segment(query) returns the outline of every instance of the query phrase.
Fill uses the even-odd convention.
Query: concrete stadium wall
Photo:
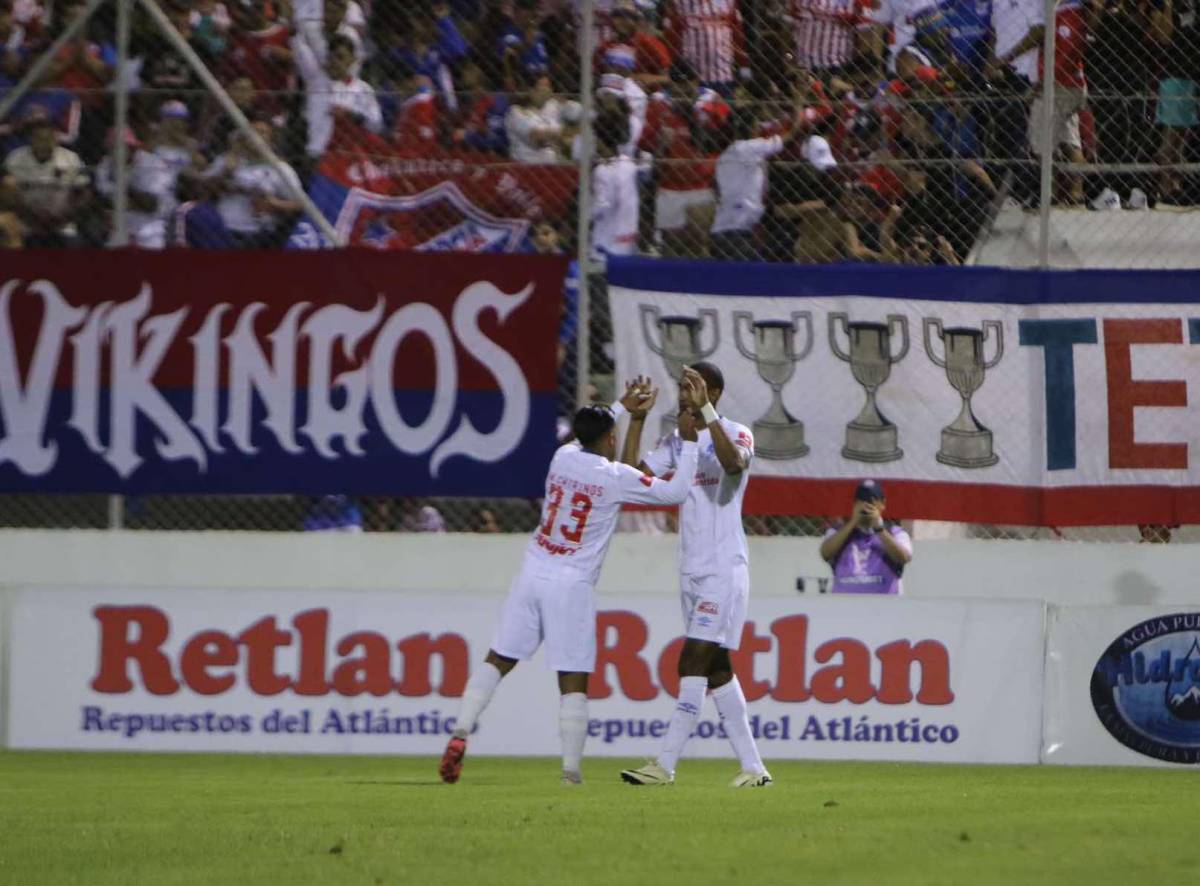
[[[183,587],[318,590],[394,590],[503,592],[519,564],[525,536],[255,533],[196,533],[4,530],[0,532],[0,587],[39,585],[144,588]],[[913,598],[1042,599],[1052,603],[1085,605],[1194,603],[1195,546],[950,539],[918,542],[915,560],[905,575],[906,593]],[[614,538],[599,586],[601,592],[675,594],[676,537],[620,534]],[[829,575],[814,539],[758,538],[750,540],[753,592],[759,595],[796,595],[796,578],[806,576],[807,596],[816,593],[816,578]]]

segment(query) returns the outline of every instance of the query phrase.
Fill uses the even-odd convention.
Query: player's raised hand
[[[620,401],[632,418],[639,419],[645,418],[652,407],[658,391],[652,388],[651,379],[642,375],[634,379],[626,382],[625,391]]]
[[[633,419],[644,419],[654,407],[659,392],[659,388],[647,387],[643,389],[642,398],[639,406],[635,409],[630,409],[630,414]]]
[[[690,367],[684,367],[683,385],[684,399],[688,407],[694,412],[698,413],[709,401],[706,382],[700,374]]]
[[[693,441],[698,441],[697,420],[691,409],[680,408],[677,420],[678,431],[682,440]],[[685,398],[689,403],[693,395],[695,383],[686,373],[681,382],[681,390]]]

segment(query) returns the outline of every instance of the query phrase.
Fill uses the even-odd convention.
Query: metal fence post
[[[110,495],[108,498],[108,528],[111,530],[120,530],[124,528],[124,497],[121,495]]]
[[[592,272],[590,257],[591,169],[594,150],[593,107],[594,0],[583,0],[581,12],[581,77],[580,90],[582,113],[578,184],[577,252],[579,279],[577,298],[576,358],[576,409],[587,402],[590,379],[590,280]]]
[[[113,170],[115,191],[113,203],[113,227],[112,242],[114,246],[124,247],[129,245],[127,217],[128,199],[128,148],[124,137],[128,126],[128,51],[130,24],[130,0],[117,0],[117,54],[113,156]]]
[[[1051,206],[1053,198],[1054,153],[1056,149],[1054,126],[1056,26],[1056,0],[1045,0],[1044,11],[1045,23],[1042,55],[1043,63],[1041,67],[1043,112],[1040,120],[1033,124],[1042,126],[1042,151],[1040,171],[1038,266],[1043,269],[1049,268],[1050,226]]]

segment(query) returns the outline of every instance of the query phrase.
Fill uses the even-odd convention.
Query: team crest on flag
[[[354,131],[340,120],[330,146],[309,183],[309,195],[347,245],[387,250],[458,251],[489,253],[530,251],[529,234],[536,222],[566,222],[577,189],[578,175],[574,166],[529,164],[514,166],[491,155],[461,150],[431,151],[416,157],[365,131]],[[324,249],[330,245],[309,219],[302,219],[293,230],[288,246],[298,249]]]
[[[454,182],[444,182],[414,196],[386,196],[356,188],[349,191],[333,226],[348,242],[380,249],[404,249],[428,251],[510,252],[519,250],[528,233],[530,222],[526,219],[502,218],[485,211],[470,201]]]

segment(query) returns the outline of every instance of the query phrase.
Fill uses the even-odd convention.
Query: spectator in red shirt
[[[107,88],[114,74],[116,57],[114,48],[111,44],[95,42],[88,35],[89,24],[75,38],[61,48],[43,78],[42,82],[75,93],[79,98],[82,111],[77,142],[80,153],[86,163],[95,163],[103,153],[104,138],[108,125],[106,118]],[[59,23],[63,29],[86,12],[86,4],[81,0],[69,0],[63,8]]]
[[[732,94],[737,78],[747,64],[743,23],[738,0],[667,0],[663,6],[664,40],[674,59],[685,59],[696,69],[702,84],[709,86],[727,97]]]
[[[700,218],[696,224],[689,221],[689,215],[709,213],[715,205],[713,186],[716,156],[720,153],[715,136],[729,114],[729,106],[711,90],[701,90],[696,72],[688,62],[678,61],[670,69],[670,76],[665,92],[655,94],[648,106],[646,122],[637,148],[654,156],[657,187],[654,218],[663,253],[669,256],[695,256],[700,254],[707,219]]]
[[[398,81],[406,87],[406,92],[397,114],[394,130],[394,139],[400,151],[415,156],[425,154],[438,147],[439,117],[438,106],[432,82],[427,76],[409,70],[401,72]]]
[[[1049,149],[1057,152],[1061,149],[1072,163],[1084,163],[1080,127],[1080,112],[1086,104],[1086,82],[1084,66],[1088,35],[1088,13],[1082,0],[1060,0],[1055,13],[1056,41],[1054,65],[1055,88],[1052,121],[1053,141]],[[1047,150],[1043,100],[1039,94],[1032,102],[1030,119],[1031,149],[1040,157]],[[1076,174],[1063,174],[1062,178],[1069,191],[1069,201],[1076,204],[1084,202],[1082,178]],[[1039,57],[1039,76],[1044,76],[1044,59]]]
[[[229,40],[229,50],[224,57],[223,80],[227,83],[243,76],[248,77],[255,91],[260,94],[260,108],[274,117],[283,113],[285,96],[296,88],[289,28],[278,21],[272,22],[266,17],[263,0],[251,0],[247,3],[235,2],[230,6],[233,25]]]
[[[611,19],[615,37],[599,46],[596,55],[596,69],[600,70],[604,59],[609,50],[622,45],[628,48],[635,58],[635,66],[631,75],[641,86],[649,91],[664,85],[668,82],[668,69],[671,63],[671,53],[663,41],[641,29],[641,14],[633,0],[623,0],[613,10]]]
[[[44,76],[44,81],[57,87],[77,92],[85,108],[101,107],[105,101],[105,91],[113,75],[114,69],[111,46],[94,42],[88,38],[88,25],[75,38],[61,48]],[[61,22],[64,29],[86,12],[86,4],[81,0],[69,0],[62,10]]]

